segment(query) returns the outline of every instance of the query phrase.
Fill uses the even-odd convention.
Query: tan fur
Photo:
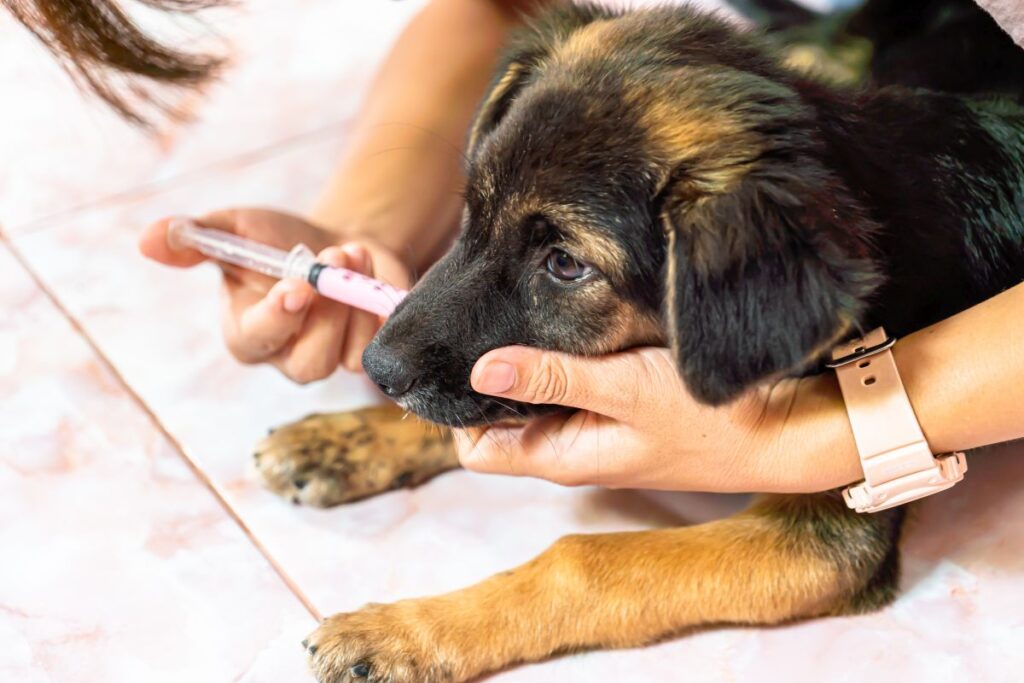
[[[833,350],[841,342],[849,337],[854,328],[853,321],[847,317],[841,316],[840,321],[834,333],[826,340],[811,350],[806,359],[808,365],[815,363],[820,359],[824,357],[830,357]]]
[[[657,318],[643,315],[628,301],[622,300],[613,313],[608,316],[609,324],[606,334],[600,341],[600,348],[595,352],[600,353],[611,353],[639,346],[660,346],[665,344],[665,332],[661,321]]]
[[[513,62],[489,94],[488,99],[481,105],[479,113],[471,129],[466,148],[471,151],[475,149],[480,137],[480,129],[482,125],[488,118],[488,113],[494,106],[509,90],[514,85],[525,69],[524,65]]]
[[[785,50],[785,64],[790,68],[816,78],[828,80],[838,84],[853,85],[859,84],[868,78],[873,50],[873,46],[869,39],[845,35],[841,42],[829,44],[804,43],[790,46]]]
[[[587,60],[604,59],[613,53],[622,31],[620,22],[605,20],[597,20],[574,32],[562,45],[557,48],[553,57],[553,61],[570,63]]]
[[[665,281],[664,298],[665,296],[664,313],[666,320],[673,320],[678,319],[677,301],[678,277],[676,258],[676,242],[677,238],[674,230],[667,218],[663,216],[662,219],[667,241],[666,250]],[[668,324],[666,328],[666,334],[669,349],[679,349],[678,331],[676,325]]]
[[[817,550],[814,539],[795,531],[790,521],[799,515],[804,504],[786,497],[767,497],[733,518],[687,528],[562,538],[535,560],[466,589],[436,597],[371,607],[327,619],[308,641],[313,666],[321,681],[342,681],[353,664],[366,663],[374,679],[402,683],[462,682],[515,662],[539,660],[560,652],[599,647],[626,647],[642,645],[696,626],[721,623],[770,624],[841,611],[855,583]]]
[[[565,240],[565,248],[575,256],[596,267],[615,281],[620,281],[626,272],[627,256],[621,245],[608,236],[593,229],[586,217],[578,215],[560,206],[543,206],[542,212],[550,217],[559,227]]]
[[[646,129],[667,173],[682,163],[690,165],[695,194],[716,194],[728,192],[744,177],[760,151],[757,137],[743,128],[731,113],[711,108],[704,101],[683,99],[643,86],[632,90],[630,106],[641,112],[641,123]],[[679,69],[679,79],[700,80],[703,76],[699,69]]]
[[[744,129],[733,114],[709,107],[703,98],[679,97],[680,91],[701,92],[700,81],[715,84],[715,75],[702,68],[686,67],[677,69],[673,78],[660,82],[633,83],[626,104],[631,110],[641,112],[641,123],[649,132],[653,148],[661,151],[666,171],[682,162],[700,160],[704,162],[694,167],[702,192],[726,192],[749,170],[746,161],[756,158],[759,152],[755,136]],[[628,17],[615,20],[597,20],[575,31],[561,45],[555,46],[549,61],[552,67],[546,78],[555,84],[563,79],[571,86],[574,80],[574,68],[581,63],[613,59],[631,35],[645,30],[644,19],[634,20]],[[698,84],[684,89],[678,87],[682,81]]]
[[[406,413],[393,404],[337,414],[313,415],[275,430],[258,445],[254,454],[256,469],[268,488],[294,502],[323,507],[344,503],[396,488],[415,486],[442,472],[459,466],[449,432]]]

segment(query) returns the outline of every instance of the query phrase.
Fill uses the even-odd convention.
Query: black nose
[[[368,377],[388,396],[397,399],[409,391],[415,384],[417,376],[410,363],[404,360],[395,350],[374,341],[365,349],[362,359],[363,365]]]

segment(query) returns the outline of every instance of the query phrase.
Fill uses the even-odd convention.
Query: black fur
[[[560,227],[549,207],[571,212],[586,228],[618,243],[627,256],[619,279],[603,274],[616,294],[652,315],[662,303],[666,224],[675,233],[675,308],[666,311],[665,334],[674,344],[684,378],[697,397],[711,403],[725,402],[755,383],[809,369],[837,335],[884,325],[895,335],[907,334],[994,294],[1024,278],[1024,173],[1024,114],[1011,99],[974,99],[898,87],[843,90],[784,70],[766,40],[685,8],[666,9],[633,15],[633,26],[607,55],[567,66],[549,63],[552,52],[579,28],[617,15],[588,5],[555,10],[512,45],[502,68],[517,67],[511,84],[481,112],[469,166],[465,232],[453,249],[422,281],[370,346],[364,359],[370,376],[387,385],[397,366],[417,380],[400,402],[429,419],[457,426],[544,412],[551,408],[500,403],[471,392],[468,373],[477,357],[497,345],[526,344],[580,353],[609,350],[596,343],[608,322],[592,301],[581,314],[579,300],[594,285],[554,283],[541,268],[544,254],[560,241]],[[698,105],[711,115],[738,119],[747,143],[726,139],[689,159],[664,159],[638,121],[642,112],[625,103],[637,83],[652,91],[645,98],[694,97],[677,73],[700,72]],[[724,153],[744,166],[727,192],[706,189],[703,174],[730,170],[719,160]]]

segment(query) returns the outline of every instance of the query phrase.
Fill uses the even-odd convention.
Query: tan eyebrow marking
[[[586,220],[576,213],[563,207],[547,207],[544,213],[552,218],[574,256],[591,264],[613,279],[620,280],[625,277],[628,256],[623,247],[611,237],[587,225]]]

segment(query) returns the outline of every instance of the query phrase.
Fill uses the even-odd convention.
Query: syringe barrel
[[[406,291],[398,289],[387,284],[350,270],[342,268],[321,267],[315,270],[311,283],[321,295],[326,297],[384,317],[389,316],[406,295]]]
[[[200,227],[190,220],[182,218],[174,218],[168,227],[168,243],[173,248],[192,248],[211,258],[280,279],[287,277],[305,278],[315,260],[311,251],[303,245],[299,245],[289,252],[243,238],[228,232]],[[304,271],[297,273],[300,267],[305,267]]]
[[[317,262],[314,254],[307,246],[300,244],[288,252],[255,242],[224,231],[202,228],[189,219],[174,218],[168,228],[168,243],[173,249],[192,248],[211,258],[264,274],[277,279],[292,278],[307,280],[322,296],[383,316],[388,316],[408,292],[347,269],[330,267]]]

